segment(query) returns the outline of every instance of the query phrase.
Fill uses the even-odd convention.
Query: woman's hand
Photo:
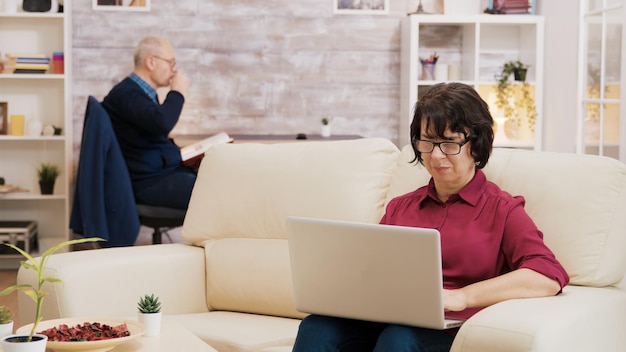
[[[467,308],[467,300],[465,295],[462,290],[457,289],[453,290],[443,289],[443,303],[444,311],[461,311]]]
[[[478,282],[464,287],[460,289],[444,289],[443,296],[444,311],[459,311],[469,308],[476,308],[489,306],[510,299],[540,297],[552,296],[556,294],[560,291],[560,285],[558,282],[530,269],[521,268],[494,278]]]

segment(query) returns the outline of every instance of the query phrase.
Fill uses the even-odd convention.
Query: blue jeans
[[[135,202],[141,204],[174,208],[181,209],[187,209],[191,194],[196,178],[196,174],[190,170],[183,170],[164,177],[153,183],[148,186],[138,187],[134,186]]]
[[[317,315],[310,315],[303,319],[300,325],[293,352],[361,352],[365,351],[384,352],[448,352],[451,347],[454,337],[444,330],[438,330],[355,320]]]

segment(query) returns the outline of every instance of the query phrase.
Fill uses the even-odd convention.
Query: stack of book
[[[7,65],[13,69],[13,73],[46,73],[50,68],[50,58],[42,54],[17,55],[7,54]]]
[[[508,14],[527,14],[531,13],[532,8],[531,1],[527,0],[501,0],[497,2],[499,3],[498,9],[499,9],[501,13]]]

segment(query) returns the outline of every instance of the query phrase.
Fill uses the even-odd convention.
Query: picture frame
[[[333,14],[363,15],[382,15],[389,14],[389,0],[333,0]]]
[[[8,111],[8,102],[0,102],[0,135],[4,135],[8,134],[8,118],[9,120]]]
[[[151,0],[92,0],[92,9],[95,11],[113,11],[136,12],[149,12],[150,10]]]
[[[536,14],[536,0],[489,0],[489,9],[492,13],[501,14],[534,15]]]

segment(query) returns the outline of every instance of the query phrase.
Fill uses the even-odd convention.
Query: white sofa
[[[373,138],[348,141],[306,142],[283,144],[233,144],[216,146],[208,151],[202,164],[182,232],[183,237],[194,245],[170,244],[83,251],[55,255],[49,260],[48,274],[58,276],[65,283],[49,286],[44,311],[44,319],[75,316],[135,316],[137,298],[146,293],[154,293],[161,297],[164,315],[181,324],[218,351],[290,351],[302,314],[294,309],[284,220],[291,215],[369,222],[379,221],[389,199],[426,183],[429,177],[424,168],[407,163],[414,155],[410,147],[399,150],[387,140]],[[626,270],[626,166],[613,159],[580,155],[496,149],[485,170],[487,177],[511,193],[525,195],[526,209],[544,232],[545,240],[571,275],[571,283],[559,297],[512,300],[486,308],[465,323],[456,337],[452,351],[586,351],[626,351],[626,291],[618,286]],[[31,319],[33,306],[21,296],[19,300],[20,321],[27,324]],[[32,272],[19,270],[19,283],[33,282]]]

